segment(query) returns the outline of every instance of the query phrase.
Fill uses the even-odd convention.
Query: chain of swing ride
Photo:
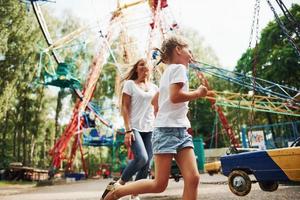
[[[275,20],[279,26],[289,42],[294,49],[300,60],[300,49],[296,42],[291,35],[292,33],[289,32],[293,32],[288,30],[280,18],[275,9],[270,1],[271,0],[267,0],[267,2],[274,15],[275,19]],[[279,6],[286,18],[289,23],[290,21],[292,29],[294,26],[295,28],[294,33],[300,40],[300,25],[295,19],[293,16],[288,10],[284,4],[281,0],[276,0],[276,2]]]
[[[252,136],[252,128],[254,120],[254,111],[255,99],[256,81],[256,74],[257,56],[257,52],[259,36],[259,22],[260,4],[260,0],[256,0],[254,8],[253,19],[251,27],[248,49],[251,49],[252,42],[254,31],[254,27],[255,29],[255,44],[253,54],[252,72],[253,82],[253,91],[252,89],[253,94],[251,94],[252,96],[251,111],[249,116],[250,126],[250,132]],[[250,141],[248,137],[249,145],[250,147],[251,145],[251,139]]]
[[[252,103],[251,108],[252,106],[250,117],[249,116],[250,122],[250,131],[252,134],[252,127],[254,119],[254,110],[255,96],[256,76],[257,54],[257,48],[259,37],[258,32],[259,34],[259,18],[260,4],[260,0],[256,0],[254,8],[253,19],[251,27],[250,37],[249,42],[248,49],[251,49],[251,47],[254,31],[254,27],[255,29],[255,35],[256,33],[255,41],[255,45],[253,55],[252,71],[253,81],[253,94]],[[294,49],[296,53],[299,57],[300,59],[300,49],[293,38],[291,37],[289,32],[280,18],[275,9],[270,1],[271,0],[267,0],[267,2],[274,15],[276,23],[277,23],[291,45]],[[291,25],[292,29],[294,26],[295,28],[294,32],[297,37],[300,38],[300,33],[299,32],[300,26],[293,16],[288,10],[284,4],[281,0],[276,0],[276,2],[279,6],[287,20]],[[249,142],[251,142],[250,139]]]

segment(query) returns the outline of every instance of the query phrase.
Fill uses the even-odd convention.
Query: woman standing
[[[149,81],[150,70],[145,59],[140,59],[135,63],[133,67],[129,72],[125,80],[122,92],[122,111],[125,127],[125,135],[124,142],[127,147],[130,147],[134,155],[134,159],[130,161],[124,170],[120,179],[115,184],[123,185],[131,179],[133,175],[137,173],[135,180],[143,179],[147,177],[150,163],[153,155],[152,150],[151,138],[152,136],[154,116],[154,109],[150,102],[158,91],[158,87]],[[132,195],[131,198],[137,200],[140,198],[136,195]],[[108,193],[109,186],[108,189],[104,192],[103,197]]]

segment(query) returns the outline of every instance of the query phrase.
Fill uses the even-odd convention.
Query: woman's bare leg
[[[195,156],[194,151],[192,148],[185,148],[178,152],[178,153],[175,157],[177,163],[179,167],[184,180],[183,200],[195,200],[197,199],[198,191],[198,186],[200,178],[200,176],[198,170]]]
[[[135,194],[133,195],[148,193],[158,193],[163,192],[166,188],[168,184],[169,177],[170,171],[171,161],[173,157],[173,154],[157,154],[159,155],[154,155],[155,169],[155,178],[152,180],[147,179],[143,179],[133,182],[127,184],[123,186],[118,186],[115,190],[115,191],[110,193],[106,196],[104,200],[116,200],[112,197],[115,195],[119,198],[128,195]]]

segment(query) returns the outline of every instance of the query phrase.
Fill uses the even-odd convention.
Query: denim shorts
[[[158,128],[154,128],[152,139],[153,154],[165,154],[167,153],[172,154],[176,154],[181,150],[184,148],[189,147],[194,148],[192,137],[192,136],[188,134],[186,128],[170,127],[156,127]]]

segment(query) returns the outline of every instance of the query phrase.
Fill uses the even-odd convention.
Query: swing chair
[[[91,113],[86,112],[83,116],[84,116],[84,121],[83,140],[83,145],[86,146],[113,146],[113,135],[109,136],[106,136],[109,134],[102,135],[98,129],[97,131],[95,120],[95,116]]]
[[[80,84],[79,80],[72,76],[70,71],[73,67],[73,65],[69,63],[59,63],[55,72],[53,74],[46,71],[48,70],[44,70],[43,76],[44,78],[44,84],[46,85],[50,85],[62,88],[76,88],[76,89],[80,88]]]
[[[72,73],[76,66],[75,65],[76,59],[77,59],[79,55],[78,51],[72,58],[65,58],[64,62],[59,59],[55,58],[57,65],[55,69],[55,65],[52,61],[52,57],[49,53],[49,49],[45,49],[47,50],[43,50],[40,54],[40,58],[38,72],[37,71],[38,77],[37,77],[39,81],[41,75],[43,80],[42,84],[43,83],[45,85],[49,85],[62,88],[79,89],[81,88],[80,82],[78,78],[74,77]],[[79,50],[77,51],[84,49],[85,47],[85,43],[81,43],[78,45],[79,44],[74,45],[64,46],[64,48],[70,48],[70,47],[74,48],[74,46],[78,46]],[[51,49],[53,54],[55,49]]]

